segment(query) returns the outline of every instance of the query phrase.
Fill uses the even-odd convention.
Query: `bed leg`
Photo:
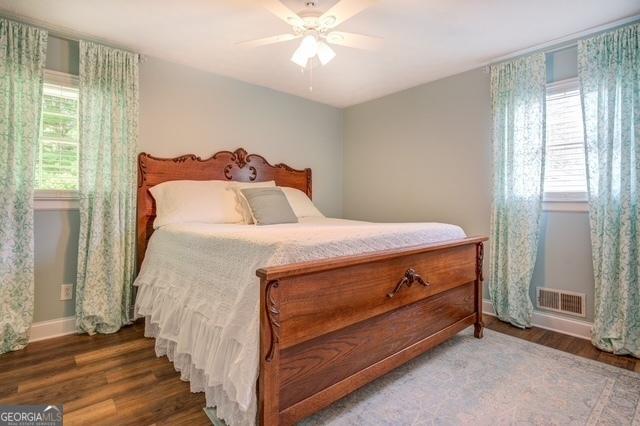
[[[474,325],[474,337],[479,339],[483,338],[483,335],[484,325],[482,321],[478,322],[477,321]]]

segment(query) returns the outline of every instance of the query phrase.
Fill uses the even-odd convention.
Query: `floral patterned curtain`
[[[36,28],[0,18],[0,353],[21,349],[26,346],[33,317],[34,282],[33,193],[36,150],[37,146],[42,98],[43,70],[46,56],[47,32]]]
[[[618,354],[631,354],[640,358],[640,23],[592,38],[580,41],[578,46],[579,77],[581,85],[585,133],[590,204],[590,219],[595,285],[595,315],[591,341],[600,349]]]
[[[546,79],[544,52],[495,65],[491,67],[491,87],[493,130],[493,196],[491,220],[489,291],[496,313],[500,319],[519,327],[530,327],[533,307],[529,297],[529,289],[535,263],[540,225],[542,191],[543,193],[545,83]]]
[[[80,226],[77,285],[76,290],[76,328],[89,333],[112,333],[129,322],[135,264],[135,218],[136,160],[138,125],[138,55],[89,42],[80,41],[80,50]]]

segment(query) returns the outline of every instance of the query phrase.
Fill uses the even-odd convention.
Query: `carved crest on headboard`
[[[242,148],[237,148],[233,153],[232,160],[239,166],[237,167],[243,168],[247,163],[247,152]]]
[[[238,148],[233,152],[231,156],[231,160],[241,169],[245,167],[247,163],[251,161],[248,157],[247,152],[242,148]],[[233,178],[231,171],[233,167],[233,164],[228,164],[224,169],[224,175],[228,180],[232,180]],[[250,173],[249,180],[253,182],[257,176],[257,171],[255,167],[251,166],[249,167]]]

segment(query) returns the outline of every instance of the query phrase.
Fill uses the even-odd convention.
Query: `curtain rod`
[[[577,46],[579,40],[612,30],[635,22],[640,22],[640,13],[629,17],[618,20],[577,32],[523,49],[518,50],[502,56],[492,59],[479,66],[485,67],[526,55],[534,52],[543,51],[546,53],[551,53]]]
[[[65,27],[52,24],[51,23],[28,17],[8,10],[0,10],[0,16],[29,25],[39,27],[44,29],[53,37],[69,41],[78,42],[81,40],[92,42],[105,45],[131,53],[138,55],[140,62],[144,62],[146,59],[144,55],[133,51],[127,47],[103,38],[88,36],[80,32]]]

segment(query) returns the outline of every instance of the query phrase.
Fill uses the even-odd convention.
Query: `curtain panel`
[[[595,283],[595,314],[591,340],[600,349],[618,354],[631,354],[640,358],[640,104],[640,23],[578,42],[578,65],[583,107],[590,205],[590,221]]]
[[[28,342],[29,331],[33,317],[34,283],[33,192],[34,186],[35,156],[39,134],[40,113],[42,101],[43,71],[46,55],[47,31],[0,18],[0,239],[0,353],[22,349]]]
[[[493,159],[493,196],[491,212],[489,290],[494,309],[500,319],[521,328],[530,326],[533,308],[529,295],[529,289],[536,258],[540,225],[543,185],[545,112],[545,85],[546,77],[544,52],[491,66],[491,80]]]
[[[90,42],[80,41],[80,176],[79,188],[80,196],[80,222],[78,268],[76,292],[76,326],[79,331],[94,333],[112,333],[131,321],[132,284],[135,270],[135,220],[136,158],[138,130],[138,55]]]

